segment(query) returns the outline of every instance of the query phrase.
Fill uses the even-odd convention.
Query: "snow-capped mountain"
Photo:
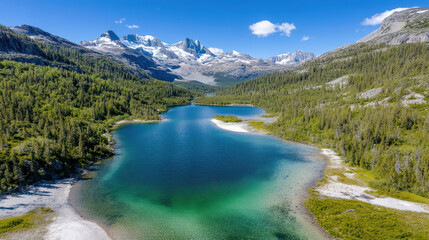
[[[142,36],[135,34],[126,35],[120,39],[113,32],[109,31],[102,35],[99,39],[88,42],[81,42],[81,46],[87,47],[95,51],[112,56],[121,57],[125,55],[139,55],[161,67],[170,71],[173,75],[180,76],[175,80],[190,81],[199,81],[203,83],[215,85],[221,81],[224,83],[229,82],[233,83],[260,76],[270,72],[289,69],[296,66],[305,61],[315,58],[315,54],[298,51],[292,54],[285,54],[284,58],[277,61],[272,58],[265,60],[252,57],[246,54],[242,54],[235,51],[225,53],[222,49],[205,47],[201,42],[186,38],[182,41],[172,44],[168,44],[153,36],[148,35]],[[128,59],[128,64],[131,64],[132,59]],[[282,55],[275,57],[280,59]]]
[[[127,46],[149,57],[153,57],[155,61],[179,64],[185,62],[191,64],[203,64],[207,65],[226,62],[237,61],[245,63],[250,63],[251,60],[257,60],[245,54],[241,54],[235,51],[228,53],[224,53],[223,50],[216,48],[208,48],[204,46],[197,40],[195,41],[191,39],[187,38],[184,40],[174,44],[169,44],[162,42],[157,38],[149,35],[144,36],[140,36],[136,34],[127,35],[122,38],[122,42]]]
[[[99,38],[93,41],[81,41],[80,45],[90,49],[98,52],[102,52],[108,54],[114,52],[119,53],[123,53],[130,52],[128,48],[122,43],[117,35],[112,31],[108,31],[104,33],[99,37]],[[149,61],[150,61],[149,58],[145,58]]]
[[[311,60],[316,58],[316,55],[314,53],[310,53],[297,50],[293,53],[291,53],[281,54],[270,58],[266,60],[271,62],[284,65],[288,65],[296,63],[301,63],[306,61]]]
[[[185,40],[171,45],[166,43],[161,42],[158,38],[148,35],[144,36],[140,36],[136,34],[131,34],[123,37],[122,40],[125,45],[140,52],[144,55],[152,57],[159,61],[175,62],[173,60],[186,61],[195,61],[199,59],[203,59],[216,56],[208,49],[204,46],[198,41],[193,41],[192,39],[186,38]]]
[[[107,31],[101,35],[98,39],[91,41],[83,41],[78,44],[82,46],[99,53],[104,54],[128,66],[131,66],[139,70],[144,72],[152,77],[168,81],[172,81],[181,77],[174,74],[172,74],[170,70],[163,67],[157,64],[152,58],[145,55],[137,51],[126,46],[120,39],[113,31]]]

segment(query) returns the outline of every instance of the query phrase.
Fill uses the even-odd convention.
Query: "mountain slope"
[[[22,26],[10,27],[10,30],[18,34],[27,36],[34,40],[47,44],[52,45],[50,46],[62,47],[73,48],[81,50],[86,50],[82,48],[81,48],[76,44],[69,41],[63,38],[53,35],[38,28],[33,26],[27,25],[20,25]]]
[[[46,57],[43,52],[36,43],[32,42],[29,38],[23,38],[16,34],[15,34],[5,27],[1,27],[0,30],[0,59],[6,59],[13,60],[30,62],[42,64],[46,62],[44,59]]]
[[[0,192],[15,190],[19,186],[45,179],[66,177],[98,159],[111,155],[112,151],[107,138],[103,136],[112,123],[124,119],[133,118],[159,120],[159,112],[166,110],[167,106],[186,104],[194,97],[194,93],[166,82],[144,78],[139,75],[133,74],[118,63],[100,54],[83,54],[77,49],[51,46],[31,39],[24,35],[19,35],[0,25],[0,110],[0,179]],[[39,64],[24,63],[35,57],[43,62]],[[21,54],[23,59],[12,59],[21,61],[4,60]]]
[[[429,8],[412,8],[410,9],[394,13],[385,19],[384,19],[380,27],[372,33],[357,41],[357,43],[365,43],[376,44],[385,43],[391,45],[404,43],[429,42]]]

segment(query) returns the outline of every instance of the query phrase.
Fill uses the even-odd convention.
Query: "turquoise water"
[[[312,239],[319,234],[311,230],[300,217],[299,206],[300,199],[314,180],[320,177],[324,162],[317,158],[317,149],[303,145],[285,142],[271,136],[248,133],[229,132],[218,128],[209,120],[216,114],[231,114],[246,118],[263,114],[263,109],[248,107],[214,107],[190,105],[172,108],[162,115],[165,121],[159,123],[133,124],[124,125],[114,132],[116,144],[116,155],[95,167],[90,179],[78,183],[71,196],[72,205],[84,216],[105,225],[113,236],[119,239]]]

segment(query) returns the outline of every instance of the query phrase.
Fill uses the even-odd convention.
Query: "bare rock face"
[[[391,45],[396,45],[404,43],[408,43],[429,42],[429,8],[414,8],[394,13],[383,21],[379,28],[373,32],[356,42],[359,43],[379,44],[384,43]]]
[[[47,44],[51,46],[61,47],[74,48],[78,48],[80,47],[76,44],[71,42],[63,38],[54,35],[44,31],[36,27],[28,25],[20,25],[22,26],[11,27],[10,30],[18,34],[27,36],[34,40]]]
[[[42,52],[36,44],[32,42],[28,39],[24,39],[17,36],[11,32],[0,29],[0,53],[6,53],[10,54],[15,53],[19,53],[37,56],[41,56]]]

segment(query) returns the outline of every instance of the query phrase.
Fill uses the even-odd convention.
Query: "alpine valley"
[[[57,29],[64,26],[43,18],[39,11],[72,24],[78,41],[73,42],[30,25],[10,27],[0,25],[0,239],[95,239],[267,239],[271,240],[338,239],[429,239],[429,8],[415,7],[393,9],[378,13],[361,8],[363,3],[347,2],[356,8],[350,16],[351,22],[340,15],[351,10],[338,0],[334,9],[337,14],[324,14],[331,11],[332,4],[285,4],[278,0],[277,8],[251,1],[231,11],[232,1],[217,1],[213,6],[204,1],[189,5],[172,1],[154,1],[170,10],[171,16],[158,7],[152,12],[138,8],[131,10],[129,0],[119,5],[104,1],[78,6],[80,15],[69,18],[75,5],[35,3],[20,4],[19,13],[38,12],[30,18],[21,13],[19,21],[10,13],[0,9],[0,13],[15,21],[11,25],[43,23]],[[265,44],[269,37],[280,39],[279,50],[286,41],[299,47],[323,39],[312,35],[292,35],[311,25],[314,32],[331,42],[334,32],[341,39],[340,25],[348,28],[350,43],[319,55],[301,51],[281,54],[264,59],[235,51],[226,52],[219,48],[205,46],[199,41],[188,38],[176,43],[166,43],[151,35],[128,34],[120,37],[110,29],[94,40],[77,42],[86,36],[79,23],[89,24],[84,9],[113,19],[112,12],[124,10],[131,16],[96,27],[100,32],[113,25],[135,33],[139,27],[133,21],[148,22],[155,14],[181,25],[208,8],[207,17],[216,10],[214,21],[224,31],[223,17],[230,21],[228,27],[244,30],[244,36]],[[274,23],[264,20],[246,26],[222,13],[227,10],[246,22],[268,10],[273,19],[284,19],[284,15],[298,18],[295,22]],[[308,17],[308,9],[327,15]],[[368,3],[365,8],[380,8],[379,2]],[[428,3],[410,0],[410,7]],[[151,1],[137,1],[149,9]],[[1,4],[12,8],[16,2],[10,1]],[[198,24],[209,24],[205,18],[198,18]],[[193,28],[199,35],[205,34],[201,28]],[[291,15],[291,9],[298,6],[300,10]],[[328,18],[338,24],[326,24]],[[352,24],[361,24],[355,32]],[[369,33],[367,26],[377,26]],[[173,9],[178,4],[187,8]],[[323,47],[321,41],[312,46]],[[352,15],[359,15],[359,23]],[[171,33],[171,27],[162,32]]]

